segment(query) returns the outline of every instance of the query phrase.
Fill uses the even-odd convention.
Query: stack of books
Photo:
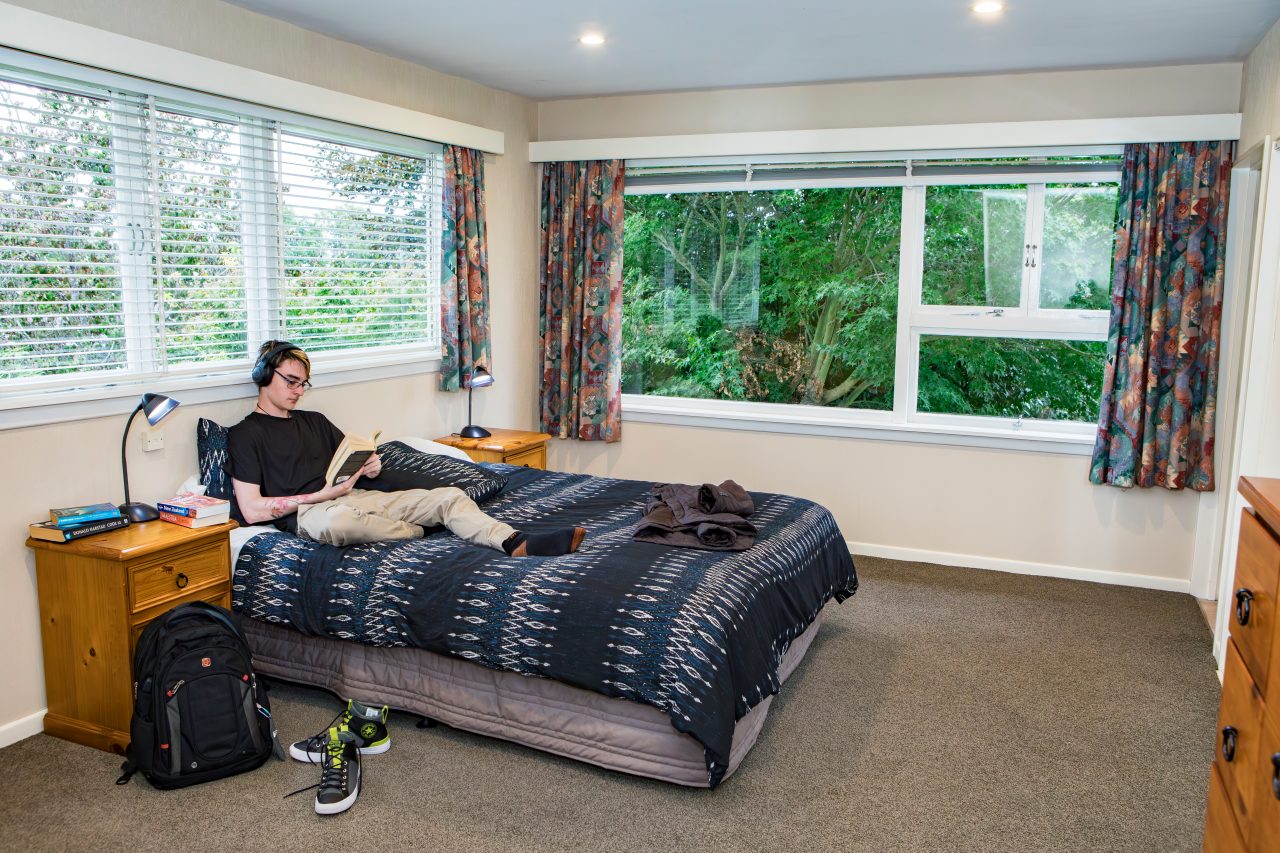
[[[226,523],[230,520],[230,501],[199,495],[180,495],[156,503],[157,509],[162,520],[190,528],[198,528]]]
[[[56,542],[65,542],[123,527],[129,524],[128,518],[123,516],[116,505],[108,503],[100,503],[91,505],[50,509],[50,521],[29,524],[29,534],[32,538]]]

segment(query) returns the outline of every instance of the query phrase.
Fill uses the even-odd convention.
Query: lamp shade
[[[476,367],[465,382],[465,386],[469,388],[481,388],[491,386],[495,382],[494,378],[489,371],[482,367]]]
[[[149,424],[154,426],[179,406],[179,401],[164,395],[147,392],[143,395],[141,405],[145,416]]]

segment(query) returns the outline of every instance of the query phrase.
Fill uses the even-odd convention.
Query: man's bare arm
[[[268,523],[297,511],[299,505],[319,503],[349,494],[362,474],[358,474],[335,486],[331,486],[315,492],[292,496],[263,497],[260,484],[248,483],[232,478],[232,483],[240,513],[250,524]]]

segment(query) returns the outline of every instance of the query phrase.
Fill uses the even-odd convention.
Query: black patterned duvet
[[[243,546],[233,573],[233,608],[252,618],[286,624],[302,632],[381,646],[414,646],[467,659],[494,668],[547,677],[596,692],[648,704],[665,711],[676,730],[690,734],[703,745],[712,788],[725,773],[736,719],[778,689],[778,664],[792,640],[805,630],[829,599],[844,600],[858,589],[854,564],[830,512],[808,500],[753,492],[756,511],[751,520],[761,531],[755,546],[733,553],[674,548],[632,540],[650,483],[496,466],[511,476],[502,492],[482,506],[491,515],[526,531],[579,524],[589,530],[582,548],[575,554],[554,558],[511,558],[440,532],[418,540],[335,547],[280,533],[258,535]]]

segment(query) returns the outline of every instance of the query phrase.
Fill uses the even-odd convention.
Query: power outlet
[[[163,449],[164,445],[164,437],[162,431],[158,429],[147,429],[142,432],[142,445],[144,451],[154,451]]]

